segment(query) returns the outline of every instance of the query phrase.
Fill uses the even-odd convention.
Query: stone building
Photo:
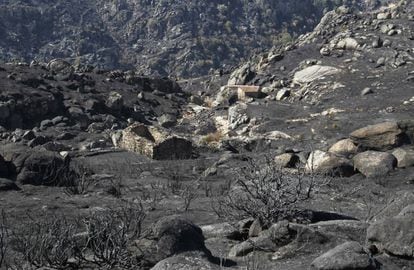
[[[247,98],[261,98],[263,94],[262,95],[261,89],[259,86],[241,85],[237,85],[237,92],[238,100],[244,100]]]
[[[237,95],[237,99],[241,101],[245,100],[247,98],[261,98],[263,94],[261,91],[261,90],[260,86],[248,85],[227,85],[226,87],[230,88],[228,89],[233,89],[236,91]]]
[[[157,160],[182,159],[190,159],[193,151],[192,142],[186,139],[170,135],[166,131],[159,128],[147,126],[142,124],[133,124],[125,129],[122,133],[122,137],[119,146],[123,149],[141,154]]]

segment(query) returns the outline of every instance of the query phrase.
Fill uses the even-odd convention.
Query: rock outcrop
[[[385,122],[380,124],[372,125],[356,130],[349,135],[356,144],[365,149],[379,150],[379,151],[392,149],[394,147],[400,146],[404,141],[404,135],[403,130],[401,130],[397,122]]]
[[[354,167],[360,172],[367,177],[381,177],[385,176],[394,169],[397,165],[397,159],[391,154],[384,152],[371,151],[367,151],[356,155],[353,159],[354,163]]]
[[[326,76],[330,76],[338,73],[340,70],[334,67],[328,66],[313,65],[295,73],[293,80],[296,83],[303,84],[305,83],[309,83],[319,79],[325,78]]]
[[[205,240],[201,229],[190,221],[180,216],[168,216],[161,219],[154,225],[145,239],[137,240],[135,245],[143,252],[142,255],[152,265],[157,264],[154,269],[199,269],[193,267],[200,266],[201,262],[207,263],[210,267],[214,267],[207,262],[212,259],[212,255],[205,245]],[[174,263],[184,268],[173,268]]]
[[[373,224],[368,228],[367,235],[367,242],[375,247],[378,251],[387,253],[391,255],[412,258],[414,257],[414,230],[412,225],[414,221],[414,205],[409,205],[401,211],[398,215],[384,219]]]
[[[403,168],[414,166],[414,149],[410,148],[397,148],[391,153],[396,157],[397,161],[398,167]]]
[[[313,269],[324,270],[372,270],[376,268],[374,261],[361,245],[357,242],[346,242],[325,253],[319,257],[315,259],[312,263]]]
[[[329,152],[336,154],[345,156],[354,155],[358,152],[359,149],[358,148],[351,139],[344,139],[342,140],[341,140],[336,143],[329,148]]]
[[[306,168],[308,172],[315,173],[335,175],[339,175],[348,176],[354,174],[354,172],[352,164],[349,160],[345,158],[329,152],[324,152],[319,150],[315,150],[317,151],[312,152],[309,157],[307,161]]]

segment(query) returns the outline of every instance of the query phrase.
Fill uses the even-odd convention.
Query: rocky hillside
[[[245,114],[247,119],[253,119],[256,123],[249,125],[237,124],[241,127],[238,132],[247,138],[253,134],[262,133],[276,128],[298,138],[304,142],[321,144],[326,147],[336,138],[347,137],[352,130],[362,126],[389,120],[409,120],[412,116],[412,87],[413,75],[412,66],[414,59],[412,48],[413,44],[412,3],[398,4],[372,12],[352,12],[345,7],[327,14],[313,32],[301,36],[298,40],[283,48],[269,51],[245,63],[228,76],[214,76],[202,82],[196,80],[184,81],[182,86],[190,91],[204,87],[203,97],[218,108],[234,104],[235,98],[229,87],[219,87],[229,84],[248,84],[260,86],[264,99],[257,99],[246,107],[228,111],[237,113],[238,117]],[[219,108],[216,115],[220,116],[221,112]]]
[[[52,269],[79,269],[200,270],[282,269],[295,270],[389,270],[414,269],[414,61],[414,3],[410,1],[388,1],[387,5],[367,11],[354,10],[344,6],[326,14],[314,30],[283,46],[273,48],[246,61],[232,72],[178,81],[143,76],[135,71],[110,71],[56,59],[46,64],[1,64],[0,72],[0,268],[13,269],[45,268]]]
[[[146,0],[132,1],[128,0],[104,1],[100,0],[86,1],[56,1],[52,4],[44,0],[2,0],[0,4],[0,59],[5,61],[14,60],[30,62],[33,58],[45,63],[54,58],[67,58],[74,62],[81,62],[108,69],[123,67],[136,67],[140,73],[167,75],[186,77],[206,74],[212,69],[227,69],[247,58],[252,54],[290,40],[294,36],[310,31],[318,23],[324,12],[337,6],[344,1],[319,0],[263,1],[228,0],[200,1],[154,1]],[[368,6],[362,2],[353,5]]]

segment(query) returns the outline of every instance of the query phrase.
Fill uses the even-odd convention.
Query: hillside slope
[[[187,77],[207,74],[211,69],[226,68],[237,63],[256,52],[269,48],[278,43],[290,40],[292,36],[310,31],[322,17],[324,9],[331,9],[344,1],[321,1],[311,0],[273,1],[268,0],[256,1],[235,0],[193,1],[157,1],[143,0],[135,1],[127,0],[105,1],[101,0],[83,1],[76,0],[60,1],[30,0],[2,0],[0,4],[0,59],[5,61],[16,60],[30,61],[34,58],[45,63],[54,58],[65,58],[75,60],[109,69],[124,67],[136,67],[140,72],[148,74],[172,75],[180,77]]]

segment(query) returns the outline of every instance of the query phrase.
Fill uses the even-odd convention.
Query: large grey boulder
[[[317,150],[312,152],[308,158],[306,165],[306,170],[311,173],[348,176],[354,174],[353,164],[347,158],[337,155],[333,153]]]
[[[412,148],[396,148],[392,153],[396,158],[398,162],[397,166],[400,168],[404,168],[412,166],[414,166],[414,149]]]
[[[62,59],[52,59],[47,65],[47,69],[50,71],[57,73],[61,73],[65,74],[67,73],[71,73],[75,70],[74,69],[71,64],[66,61]]]
[[[235,257],[244,256],[250,253],[254,250],[264,250],[268,251],[273,250],[274,252],[277,248],[287,244],[292,241],[295,233],[291,230],[289,226],[289,222],[285,221],[281,221],[273,225],[267,230],[261,232],[257,237],[253,237],[232,247],[229,253],[229,257]]]
[[[414,258],[414,205],[412,204],[403,209],[398,215],[373,223],[367,230],[367,241],[370,245],[375,246],[378,251],[397,256],[410,258]]]
[[[226,86],[222,86],[216,96],[213,103],[212,102],[212,106],[216,107],[219,106],[228,106],[233,104],[238,100],[237,89],[233,87]]]
[[[247,114],[247,105],[244,103],[239,103],[229,108],[228,113],[228,121],[229,129],[235,129],[241,125],[246,124],[251,120]]]
[[[296,83],[301,84],[309,83],[322,78],[336,74],[340,72],[340,69],[333,67],[329,66],[313,65],[295,73],[293,81]]]
[[[351,139],[359,146],[364,149],[371,150],[375,150],[382,151],[391,149],[400,145],[405,141],[405,135],[403,131],[396,122],[385,122],[380,124],[370,125],[362,128],[355,131],[350,134]]]
[[[339,41],[336,45],[336,49],[349,50],[356,50],[359,46],[359,45],[358,41],[353,38],[348,37]]]
[[[252,237],[245,241],[233,246],[229,253],[229,257],[236,257],[245,256],[254,251],[277,252],[283,250],[283,254],[291,253],[300,246],[308,246],[317,245],[329,241],[327,236],[307,226],[288,222],[285,220],[272,225],[269,229],[260,232],[257,237]],[[280,255],[274,254],[277,258]]]
[[[21,184],[42,185],[63,185],[66,179],[70,174],[70,157],[63,158],[57,153],[38,148],[33,149],[17,145],[5,145],[1,151],[6,161],[13,165],[16,176],[16,181]]]
[[[152,231],[157,240],[159,249],[161,253],[168,257],[172,255],[187,251],[192,251],[196,250],[203,251],[209,253],[205,246],[204,241],[204,237],[201,228],[197,226],[188,220],[180,217],[173,216],[163,218],[154,225]]]
[[[315,223],[309,225],[309,227],[319,231],[325,234],[329,234],[338,236],[342,239],[353,241],[364,241],[365,239],[366,231],[369,225],[368,223],[357,220],[344,219],[340,220],[333,220],[323,221]]]
[[[247,63],[245,64],[234,71],[230,76],[230,78],[228,82],[228,85],[243,85],[250,81],[255,75],[251,68],[250,63]]]
[[[370,256],[358,242],[350,241],[351,242],[346,242],[332,249],[315,259],[311,264],[314,269],[323,270],[366,270],[375,269],[375,264],[373,260]]]
[[[153,225],[151,230],[146,239],[141,239],[136,241],[136,245],[140,251],[139,256],[143,256],[149,263],[153,265],[167,258],[189,252],[195,252],[206,258],[211,258],[212,256],[210,251],[205,247],[205,240],[201,229],[190,221],[180,216],[169,216],[161,219],[155,224]]]
[[[353,155],[357,153],[359,149],[351,139],[344,139],[337,142],[330,147],[328,151],[335,154],[340,155],[346,156]]]
[[[375,177],[380,177],[388,175],[397,165],[397,159],[391,154],[385,152],[371,151],[367,151],[356,155],[353,159],[354,163],[354,167],[365,176],[370,178]]]
[[[293,153],[283,153],[285,154],[277,155],[274,159],[275,165],[279,168],[292,168],[296,166],[296,164],[300,161],[298,156]]]
[[[408,205],[414,204],[414,191],[400,191],[395,193],[393,197],[384,203],[385,207],[381,207],[382,210],[378,213],[372,218],[372,221],[375,222],[381,221],[393,216],[397,213],[399,213]]]

